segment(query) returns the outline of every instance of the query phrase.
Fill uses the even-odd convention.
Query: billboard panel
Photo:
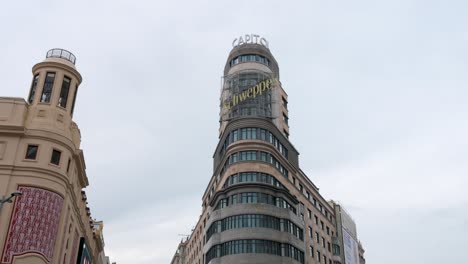
[[[343,207],[341,207],[341,217],[342,227],[347,230],[349,235],[351,235],[356,241],[357,239],[356,224],[349,214],[345,211]]]
[[[2,256],[0,263],[12,263],[14,257],[28,253],[36,253],[41,255],[48,261],[52,261],[54,255],[54,251],[58,230],[59,222],[64,200],[59,194],[48,190],[37,187],[19,186],[18,190],[23,194],[16,198],[4,247]]]
[[[341,205],[340,207],[341,227],[342,231],[343,247],[343,252],[344,256],[345,264],[359,264],[358,244],[357,240],[357,236],[356,225],[354,221],[350,215],[346,211]]]
[[[359,264],[358,245],[357,241],[353,238],[351,234],[343,227],[342,229],[343,237],[343,242],[344,250],[343,248],[345,259],[345,264]]]

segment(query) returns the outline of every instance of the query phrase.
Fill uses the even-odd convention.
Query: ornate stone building
[[[11,203],[4,203],[0,213],[0,264],[27,264],[64,263],[68,264],[85,263],[100,263],[98,256],[103,253],[104,242],[101,228],[97,234],[96,225],[91,216],[84,189],[88,184],[84,155],[80,147],[80,132],[76,123],[72,120],[77,94],[82,78],[75,66],[75,56],[69,52],[61,49],[53,49],[48,52],[45,60],[32,67],[33,78],[27,101],[22,98],[0,98],[0,195],[4,197],[18,190],[22,195],[15,197]]]
[[[256,35],[247,35],[235,40],[224,69],[224,76],[220,102],[220,118],[219,141],[214,153],[213,173],[202,199],[202,213],[190,236],[180,244],[171,264],[228,264],[247,263],[264,264],[287,263],[358,264],[360,260],[349,256],[357,255],[357,247],[348,245],[353,241],[346,241],[347,249],[343,248],[343,232],[336,231],[342,227],[340,213],[337,209],[338,204],[327,201],[320,193],[318,188],[299,167],[299,153],[289,139],[289,124],[288,97],[280,82],[279,65],[269,50],[267,40]]]

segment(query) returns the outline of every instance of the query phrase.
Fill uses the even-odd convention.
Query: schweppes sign
[[[233,107],[242,102],[246,100],[252,99],[258,96],[260,96],[265,92],[274,88],[275,84],[277,84],[278,80],[274,78],[272,78],[260,82],[237,94],[232,95],[230,98],[224,100],[223,103],[223,108],[226,110],[230,110],[232,106]]]

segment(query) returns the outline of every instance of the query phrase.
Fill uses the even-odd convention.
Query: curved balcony
[[[302,241],[296,236],[288,231],[282,230],[277,230],[272,228],[256,227],[239,227],[218,232],[211,235],[204,246],[205,252],[214,245],[228,240],[237,239],[261,239],[259,238],[265,239],[276,240],[289,243],[294,245],[302,250],[304,249],[304,241]],[[290,210],[284,208],[280,208],[273,205],[265,204],[238,204],[226,207],[220,210],[213,211],[206,226],[209,227],[215,222],[233,216],[249,214],[261,214],[288,220],[304,231],[304,224],[302,220]]]
[[[76,57],[70,52],[64,49],[55,48],[50,50],[49,50],[46,55],[46,58],[59,58],[64,59],[70,62],[75,65],[76,59]]]
[[[258,254],[249,253],[245,254],[241,254],[231,255],[224,256],[220,258],[215,258],[211,260],[208,264],[236,264],[240,263],[249,264],[251,263],[254,264],[300,264],[302,263],[289,257],[265,254]]]

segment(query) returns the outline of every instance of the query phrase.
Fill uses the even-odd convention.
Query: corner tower
[[[78,87],[83,79],[75,67],[75,55],[63,49],[53,49],[48,51],[45,60],[33,66],[33,79],[27,98],[0,97],[0,198],[19,191],[22,195],[16,197],[14,202],[0,206],[0,264],[19,263],[35,263],[40,264],[59,263],[96,262],[104,253],[103,234],[96,235],[95,221],[92,217],[84,189],[89,185],[83,151],[80,147],[80,133],[78,127],[72,118]]]
[[[265,44],[253,43],[237,44],[229,54],[224,70],[223,84],[220,101],[220,134],[222,134],[229,121],[247,117],[253,117],[262,118],[273,122],[287,138],[289,134],[287,100],[287,95],[280,82],[278,63],[270,51],[265,40]]]
[[[270,51],[266,40],[257,35],[244,35],[235,40],[225,66],[220,98],[220,116],[219,141],[213,156],[213,173],[202,199],[202,213],[190,236],[181,242],[171,264],[233,264],[237,263],[250,264],[303,264],[307,263],[336,264],[344,263],[341,252],[343,246],[341,234],[337,232],[336,209],[320,193],[315,185],[300,168],[298,160],[299,153],[289,141],[288,108],[288,98],[280,82],[278,63]]]
[[[76,57],[70,52],[63,49],[52,49],[47,52],[45,60],[33,66],[32,70],[33,78],[27,101],[29,104],[29,110],[27,122],[29,127],[38,129],[42,129],[63,134],[74,141],[79,148],[79,132],[77,127],[72,120],[78,88],[82,81],[82,77],[75,67]]]

